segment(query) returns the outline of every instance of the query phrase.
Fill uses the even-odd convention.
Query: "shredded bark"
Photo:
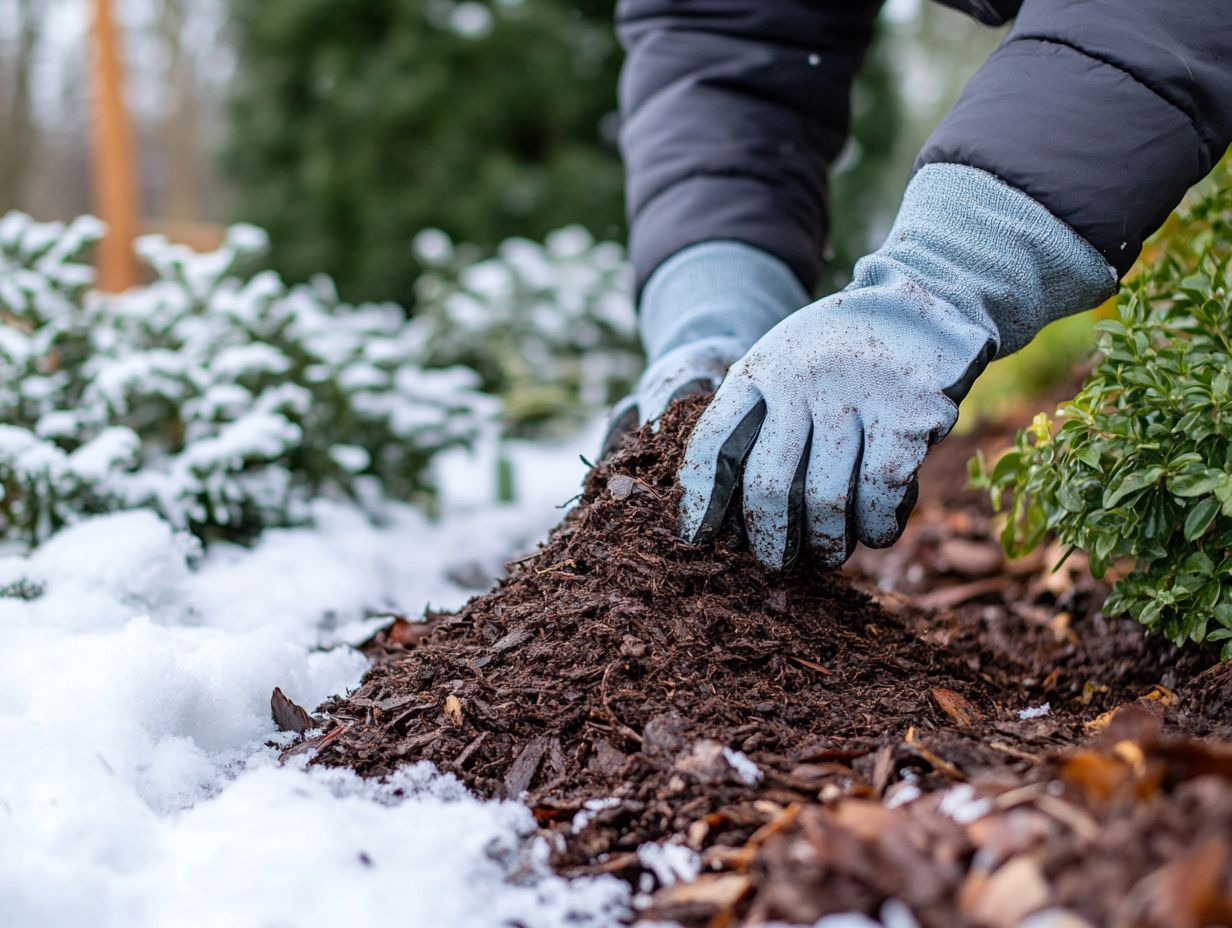
[[[754,560],[731,525],[714,546],[698,548],[677,538],[675,470],[704,399],[691,397],[589,474],[581,501],[537,553],[512,564],[507,579],[457,612],[392,625],[365,646],[375,665],[355,692],[325,704],[322,733],[289,749],[375,777],[423,759],[455,774],[482,796],[524,797],[553,841],[556,865],[566,873],[613,873],[645,881],[638,846],[670,839],[703,852],[708,871],[696,881],[659,888],[646,915],[696,924],[780,919],[807,923],[833,911],[877,912],[888,899],[906,903],[925,926],[1006,925],[1048,905],[1063,906],[1096,924],[1163,925],[1218,924],[1150,914],[1166,909],[1161,892],[1204,894],[1199,910],[1218,914],[1232,889],[1232,856],[1218,837],[1232,829],[1232,765],[1219,760],[1193,777],[1178,765],[1188,734],[1229,736],[1232,677],[1208,649],[1178,651],[1130,622],[1101,615],[1102,592],[1075,561],[1054,573],[1051,552],[1024,566],[1003,563],[988,506],[951,477],[973,448],[951,438],[930,461],[943,491],[929,497],[929,472],[922,474],[925,501],[898,547],[859,555],[847,574],[822,570],[807,560],[788,574],[769,573]],[[1204,838],[1192,851],[1206,884],[1176,890],[1179,843],[1186,833]],[[1124,705],[1138,721],[1130,733],[1108,742]],[[1141,853],[1115,853],[1124,841],[1140,841]],[[1096,879],[1114,888],[1082,897]]]

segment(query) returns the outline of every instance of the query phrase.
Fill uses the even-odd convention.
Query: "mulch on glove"
[[[688,546],[676,538],[676,466],[703,399],[678,402],[660,425],[590,472],[581,502],[537,553],[512,565],[507,579],[454,614],[429,616],[429,627],[398,621],[367,644],[375,664],[356,692],[325,704],[322,732],[290,749],[371,777],[426,758],[486,796],[524,796],[557,847],[556,864],[567,873],[615,872],[637,883],[646,879],[639,845],[672,839],[702,852],[711,873],[654,892],[648,914],[698,924],[779,918],[812,920],[831,911],[876,910],[889,898],[905,902],[926,925],[1013,925],[1027,912],[1061,904],[1103,925],[1148,874],[1153,881],[1133,905],[1160,907],[1151,884],[1184,895],[1162,870],[1174,841],[1154,835],[1210,832],[1232,809],[1232,767],[1194,776],[1176,766],[1183,742],[1138,720],[1132,734],[1089,748],[1085,767],[1067,768],[1065,759],[1096,734],[1123,726],[1109,711],[1131,702],[1167,728],[1226,735],[1230,675],[1203,649],[1178,654],[1133,624],[1099,616],[1097,591],[1069,589],[1069,609],[986,610],[999,593],[990,576],[956,578],[952,603],[869,595],[847,576],[804,564],[786,576],[768,574],[729,532],[711,549]],[[1232,858],[1216,838],[1200,847],[1205,911],[1218,911],[1220,892],[1232,892]],[[949,547],[948,557],[968,573],[1000,567],[973,542]],[[1145,844],[1141,854],[1100,855],[1114,839]],[[1098,877],[1117,889],[1098,893],[1082,880]],[[1129,924],[1197,925],[1143,919]]]

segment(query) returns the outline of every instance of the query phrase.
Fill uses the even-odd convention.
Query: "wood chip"
[[[704,874],[693,881],[673,884],[658,891],[653,897],[649,906],[642,916],[645,920],[670,922],[686,920],[707,920],[717,914],[731,909],[739,903],[752,887],[752,879],[746,875],[734,873]]]
[[[806,668],[824,675],[829,675],[833,672],[819,662],[809,659],[789,654],[788,659]]]
[[[963,771],[931,750],[918,740],[913,725],[908,731],[904,739],[905,743],[911,746],[915,753],[928,762],[937,771],[959,782],[965,782],[969,779]]]
[[[624,499],[630,496],[635,491],[636,485],[636,481],[632,476],[624,474],[615,474],[609,478],[607,485],[607,490],[614,499]]]
[[[510,632],[493,644],[491,650],[498,654],[515,648],[533,637],[533,633],[529,628],[521,627]]]
[[[525,745],[514,761],[504,779],[505,793],[510,798],[518,797],[528,789],[549,746],[549,736],[540,735]]]
[[[443,710],[444,714],[455,725],[461,725],[463,720],[463,709],[460,699],[455,695],[451,694],[446,698]]]

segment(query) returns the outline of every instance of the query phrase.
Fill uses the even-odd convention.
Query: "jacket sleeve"
[[[826,170],[844,144],[848,130],[850,85],[870,43],[879,0],[623,0],[617,6],[617,30],[627,54],[620,85],[622,152],[625,160],[631,255],[639,290],[656,266],[686,246],[712,240],[735,240],[759,247],[786,263],[810,292],[819,276],[827,227]]]
[[[1232,5],[1225,0],[1024,0],[1017,21],[1004,42],[968,83],[955,106],[926,143],[916,164],[961,163],[991,172],[1036,199],[1090,242],[1122,276],[1133,265],[1145,238],[1157,229],[1189,188],[1212,169],[1232,142]]]

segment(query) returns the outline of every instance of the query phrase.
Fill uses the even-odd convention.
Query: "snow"
[[[598,436],[596,427],[563,446],[509,445],[519,502],[502,508],[493,504],[492,454],[443,456],[443,519],[434,523],[407,506],[394,506],[378,528],[350,504],[316,501],[312,528],[269,530],[251,550],[222,544],[208,550],[149,510],[126,512],[81,521],[29,552],[0,553],[0,863],[0,919],[7,928],[110,926],[368,924],[422,926],[615,924],[629,899],[627,886],[611,877],[567,882],[553,875],[529,810],[517,803],[477,802],[455,781],[421,766],[400,772],[386,784],[362,783],[348,773],[279,765],[271,742],[286,743],[270,719],[269,696],[275,685],[306,707],[357,684],[366,662],[351,646],[381,623],[371,612],[456,607],[470,594],[448,578],[452,568],[474,565],[494,576],[504,559],[529,549],[561,515],[556,506],[574,495]]]
[[[1051,711],[1050,703],[1046,702],[1036,706],[1032,706],[1018,711],[1017,715],[1020,720],[1028,720],[1040,718],[1050,715]]]
[[[949,817],[959,824],[970,824],[987,815],[994,808],[990,799],[977,797],[974,787],[969,784],[960,784],[950,789],[943,795],[937,809],[940,813]]]
[[[723,750],[723,756],[732,768],[739,780],[748,785],[755,785],[762,780],[763,774],[756,764],[745,753],[726,747]]]
[[[677,882],[693,880],[700,874],[702,866],[701,858],[695,851],[683,845],[667,842],[665,843],[645,843],[638,847],[637,854],[640,865],[653,874],[660,886],[668,886]]]
[[[887,809],[895,809],[909,804],[920,798],[924,794],[917,784],[909,782],[900,782],[893,790],[886,800],[885,805]]]
[[[585,800],[581,810],[575,814],[571,822],[571,831],[576,834],[585,830],[594,819],[595,813],[620,807],[622,804],[622,800],[612,797]]]

